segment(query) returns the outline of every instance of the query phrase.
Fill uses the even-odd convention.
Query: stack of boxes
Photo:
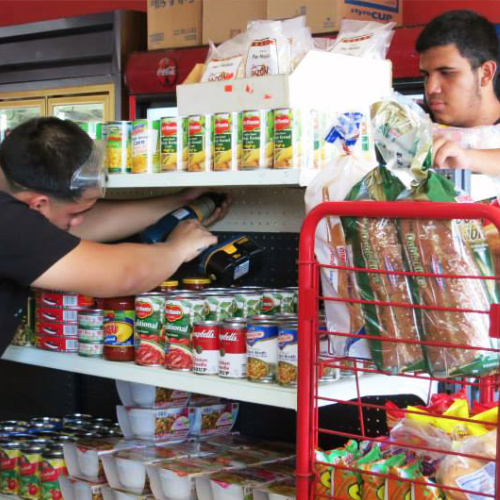
[[[158,0],[148,0],[148,50],[194,46],[206,44],[211,40],[215,43],[220,43],[245,30],[248,21],[256,19],[280,19],[303,15],[307,16],[307,24],[315,35],[338,31],[342,18],[382,22],[394,21],[398,25],[402,25],[402,8],[403,0],[188,0],[176,0],[172,1]]]

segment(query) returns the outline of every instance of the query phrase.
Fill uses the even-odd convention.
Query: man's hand
[[[471,169],[471,164],[466,150],[461,147],[458,143],[439,136],[434,138],[433,145],[433,166],[437,168],[462,169]]]
[[[183,262],[187,262],[195,258],[204,250],[208,247],[217,243],[217,237],[211,233],[201,224],[197,220],[189,219],[190,220],[181,221],[170,234],[166,242],[167,244],[175,247],[183,259]]]
[[[216,208],[214,212],[206,219],[202,222],[203,226],[207,227],[224,218],[228,212],[231,202],[231,198],[228,194],[220,207]],[[205,187],[197,187],[195,188],[188,188],[180,192],[179,196],[182,201],[182,205],[188,204],[208,192],[213,192],[213,189]]]

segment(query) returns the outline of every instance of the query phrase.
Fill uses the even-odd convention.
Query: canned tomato
[[[214,375],[218,373],[219,367],[219,347],[220,323],[215,321],[194,322],[193,335],[194,363],[193,368],[194,373],[206,375]]]
[[[132,164],[131,131],[132,125],[130,121],[115,121],[113,122],[108,122],[106,129],[107,133],[106,142],[106,149],[108,168],[108,173],[130,173]]]
[[[42,335],[36,335],[35,340],[35,346],[40,349],[57,352],[77,352],[78,348],[78,342],[76,338],[66,337],[62,337]]]
[[[247,327],[247,375],[249,380],[254,382],[269,383],[274,381],[276,377],[276,370],[278,358],[278,323],[273,321],[258,321],[252,320]]]
[[[235,303],[235,316],[244,318],[258,315],[261,313],[262,303],[262,292],[256,291],[237,290],[234,295]]]
[[[235,300],[233,295],[227,294],[221,294],[217,292],[212,293],[207,291],[204,295],[209,307],[209,312],[206,320],[217,321],[221,321],[231,317],[233,317],[235,309]]]
[[[102,331],[103,327],[104,318],[103,309],[89,309],[87,310],[82,310],[78,312],[78,328],[85,331],[89,330],[93,330]]]
[[[59,477],[67,475],[67,471],[62,450],[59,446],[47,449],[42,453],[41,476],[41,500],[59,500],[63,498],[59,483]]]
[[[38,320],[35,324],[35,335],[47,335],[65,337],[76,337],[78,332],[77,323],[64,322],[60,322],[42,321]]]
[[[41,475],[42,453],[45,448],[45,444],[37,444],[29,443],[21,450],[20,459],[19,495],[19,497],[28,500],[37,500],[40,498],[41,488]]]
[[[222,323],[219,338],[220,355],[219,362],[219,369],[218,373],[220,377],[229,378],[245,378],[247,371],[246,340],[246,323],[239,321],[227,321]]]
[[[83,307],[93,307],[95,302],[93,297],[86,296],[72,293],[51,291],[37,290],[35,295],[37,304],[43,307],[74,307],[78,308]]]
[[[78,314],[83,308],[65,308],[43,307],[36,307],[36,319],[40,321],[57,322],[72,323],[76,324],[78,319]]]
[[[280,385],[293,387],[297,385],[298,355],[298,333],[297,324],[290,323],[280,325],[279,329],[278,344],[278,357],[277,380]]]
[[[144,366],[163,366],[165,361],[164,311],[166,302],[166,296],[162,293],[152,292],[136,296],[135,303],[135,311],[136,315],[134,336],[135,350],[135,363]]]
[[[20,460],[21,450],[24,445],[20,441],[5,439],[0,441],[0,493],[4,494],[17,495],[19,488]]]
[[[208,313],[208,305],[205,299],[195,295],[184,298],[180,296],[171,299],[167,299],[165,309],[165,327],[166,345],[165,349],[166,353],[165,364],[166,368],[173,370],[188,371],[192,370],[193,366],[193,357],[192,336],[193,326],[195,322],[206,320]]]
[[[140,119],[132,122],[131,140],[132,144],[132,173],[156,173],[160,172],[160,120]]]

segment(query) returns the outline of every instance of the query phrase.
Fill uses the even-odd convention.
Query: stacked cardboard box
[[[306,14],[308,25],[314,34],[337,32],[342,18],[357,19],[384,22],[394,21],[398,25],[402,25],[402,8],[403,0],[196,0],[148,0],[148,49],[184,47],[207,44],[210,39],[215,43],[219,43],[245,30],[248,21],[255,19],[270,18],[281,19]]]

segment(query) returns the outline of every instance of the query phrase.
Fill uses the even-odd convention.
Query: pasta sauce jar
[[[134,334],[135,312],[135,300],[134,296],[126,296],[124,297],[108,298],[103,300],[104,318],[104,323],[103,327],[104,333],[104,344],[103,355],[105,359],[113,361],[134,361]]]

